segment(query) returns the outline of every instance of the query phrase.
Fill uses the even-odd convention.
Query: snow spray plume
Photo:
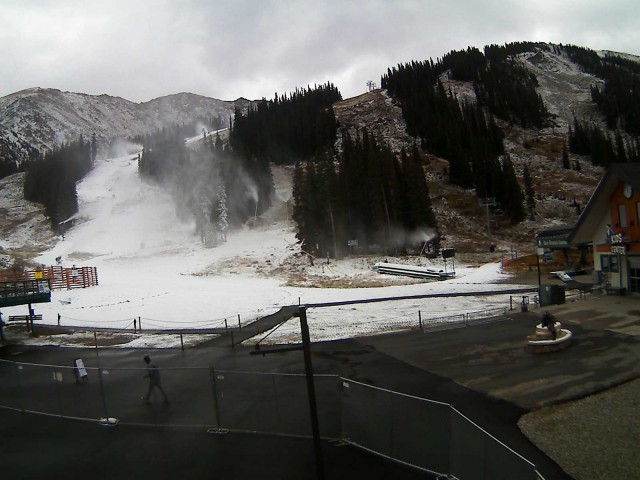
[[[219,189],[220,175],[215,163],[206,158],[207,157],[191,151],[189,167],[180,169],[172,179],[170,188],[174,199],[179,216],[183,220],[201,219],[209,217],[213,203]]]
[[[195,128],[195,134],[193,135],[198,135],[203,134],[203,132],[209,133],[209,127],[203,122],[197,122]]]
[[[141,151],[143,146],[120,138],[115,138],[111,143],[109,149],[109,158],[120,157],[135,154]]]
[[[408,247],[431,242],[437,238],[437,232],[432,228],[424,227],[426,228],[419,228],[412,231],[408,231],[398,228],[391,228],[391,241],[397,245]]]

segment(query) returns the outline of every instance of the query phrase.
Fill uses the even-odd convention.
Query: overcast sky
[[[530,0],[526,1],[460,0],[338,0],[318,1],[291,0],[0,0],[0,97],[33,86],[92,94],[107,94],[138,102],[184,91],[225,100],[273,98],[274,93],[288,93],[300,87],[332,81],[346,99],[366,92],[368,79],[377,83],[389,67],[413,60],[435,59],[454,49],[526,40],[580,45],[596,50],[605,49],[640,55],[640,7],[637,0]]]

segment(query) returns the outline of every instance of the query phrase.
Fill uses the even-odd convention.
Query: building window
[[[628,225],[628,219],[627,214],[626,205],[619,205],[618,207],[619,221],[619,226],[622,228],[626,228]]]
[[[619,272],[618,257],[614,255],[603,255],[599,258],[601,258],[601,270],[608,273],[615,272]]]

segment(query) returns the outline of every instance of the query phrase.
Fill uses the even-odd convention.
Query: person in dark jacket
[[[149,385],[147,393],[143,398],[144,402],[148,404],[152,392],[154,388],[158,388],[158,389],[162,394],[164,398],[164,403],[169,403],[168,397],[165,392],[161,385],[160,378],[160,372],[156,365],[152,363],[150,358],[147,354],[144,358],[144,360],[147,365],[147,374],[142,378],[149,378]]]
[[[542,318],[542,323],[541,321],[542,327],[543,327],[547,328],[551,334],[553,340],[556,340],[557,336],[557,332],[555,326],[555,318],[551,313],[547,312],[546,311]]]

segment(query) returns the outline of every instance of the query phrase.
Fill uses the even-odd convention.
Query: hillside
[[[432,204],[444,237],[444,245],[469,253],[488,253],[488,245],[493,242],[501,252],[534,251],[532,237],[541,229],[555,225],[576,222],[580,208],[585,205],[603,172],[603,168],[591,166],[588,157],[571,156],[581,164],[581,171],[562,169],[561,160],[563,145],[567,143],[569,127],[575,116],[597,124],[604,129],[604,119],[591,99],[590,88],[593,84],[601,85],[604,81],[585,72],[564,53],[540,49],[535,53],[529,52],[518,56],[516,61],[535,73],[539,84],[538,91],[553,119],[553,125],[543,129],[527,129],[498,120],[499,125],[505,134],[505,147],[512,159],[520,181],[525,163],[529,166],[537,199],[536,218],[511,226],[499,214],[487,219],[487,208],[482,207],[474,192],[452,185],[445,180],[448,160],[425,154],[425,167],[429,176]],[[407,134],[401,110],[383,90],[376,90],[335,104],[334,109],[341,129],[352,134],[365,128],[386,142],[398,153],[402,148],[408,149],[415,140]],[[452,80],[445,74],[440,77],[446,88],[451,90],[459,100],[476,100],[472,83]],[[487,231],[487,220],[491,223],[491,232]]]
[[[431,201],[443,238],[443,246],[456,248],[462,252],[486,254],[492,242],[500,252],[533,251],[532,235],[544,227],[574,222],[602,174],[602,168],[592,166],[589,158],[571,154],[571,165],[580,164],[580,170],[562,168],[561,156],[574,118],[606,130],[605,118],[591,99],[591,86],[603,87],[604,80],[595,76],[573,61],[565,49],[537,47],[512,56],[513,62],[534,74],[538,85],[536,89],[550,115],[550,121],[542,128],[524,128],[516,123],[495,118],[504,135],[505,148],[513,163],[520,184],[525,164],[530,170],[536,201],[536,217],[512,226],[502,215],[500,206],[490,209],[484,208],[473,190],[466,190],[448,182],[449,159],[424,153],[424,165],[428,176]],[[186,93],[175,94],[139,104],[107,95],[94,96],[51,89],[32,88],[0,98],[0,160],[25,160],[31,151],[48,149],[55,145],[96,134],[102,158],[108,155],[109,146],[115,138],[131,138],[165,126],[215,117],[226,123],[236,107],[245,110],[253,103],[244,99],[227,102]],[[418,140],[408,134],[402,110],[386,91],[378,89],[334,104],[333,108],[340,132],[356,133],[366,129],[396,152],[409,148]],[[459,101],[477,101],[473,82],[454,80],[450,70],[439,76],[445,89]],[[335,149],[340,150],[342,136],[338,134]],[[638,60],[627,55],[624,60]]]
[[[21,162],[28,159],[29,152],[36,150],[43,152],[57,145],[76,140],[81,135],[88,139],[95,134],[103,156],[107,153],[108,146],[115,138],[126,139],[149,133],[158,129],[176,124],[191,123],[217,117],[225,125],[232,118],[236,107],[244,110],[252,103],[244,98],[229,102],[187,93],[182,93],[159,98],[143,103],[136,103],[117,97],[66,92],[54,89],[31,88],[0,98],[0,164],[15,160]]]

